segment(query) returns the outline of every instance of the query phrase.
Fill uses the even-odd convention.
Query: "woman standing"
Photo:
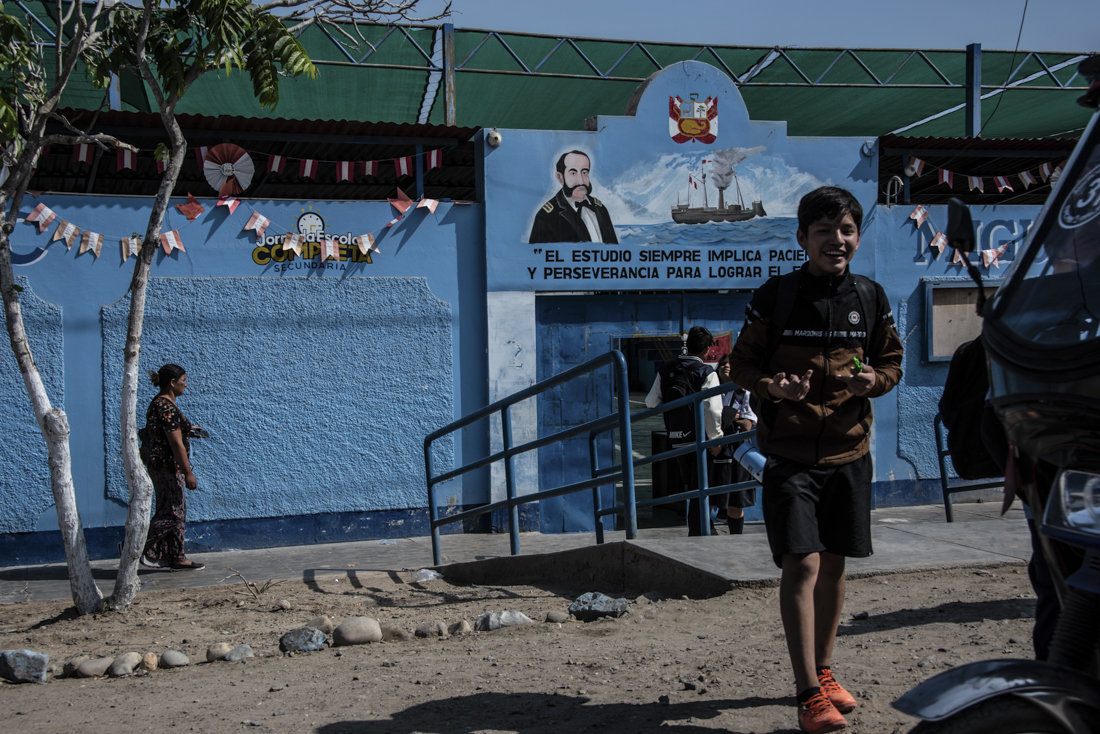
[[[147,409],[146,435],[149,445],[148,469],[155,489],[156,503],[155,513],[151,521],[141,562],[148,567],[199,570],[205,565],[187,559],[184,553],[184,532],[186,520],[186,503],[184,487],[193,491],[198,486],[189,459],[189,438],[198,427],[191,424],[176,405],[176,398],[183,394],[187,386],[186,374],[183,368],[174,364],[166,364],[156,372],[149,371],[151,382],[160,389]]]
[[[750,430],[756,426],[756,416],[749,404],[749,396],[743,389],[737,389],[723,395],[722,429],[725,436]],[[753,477],[732,457],[740,444],[726,444],[713,462],[714,474],[711,478],[711,486],[750,481]],[[731,535],[743,533],[744,521],[744,508],[753,506],[756,501],[756,487],[729,493],[725,513],[719,512],[719,520],[724,515]],[[731,382],[729,355],[725,355],[720,359],[716,370],[720,385]],[[716,495],[717,499],[727,495]]]

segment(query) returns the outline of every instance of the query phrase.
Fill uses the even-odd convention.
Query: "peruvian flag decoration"
[[[938,173],[938,183],[942,184],[946,183],[950,189],[953,189],[953,181],[954,175],[952,172],[945,169],[940,169]]]
[[[922,160],[912,155],[909,162],[911,166],[915,169],[915,177],[919,177],[922,175],[925,162]]]
[[[56,241],[61,240],[65,242],[67,250],[71,248],[82,231],[74,225],[65,220],[61,220],[53,236],[51,241]]]
[[[378,161],[361,161],[362,171],[362,175],[367,176],[376,177],[378,174]]]
[[[689,175],[689,185],[693,186],[696,190],[698,189],[698,185],[691,175]]]
[[[918,228],[929,218],[929,212],[922,206],[918,204],[911,214],[909,218],[915,220]]]
[[[994,181],[999,193],[1003,193],[1004,190],[1014,191],[1006,176],[995,176]]]
[[[228,208],[231,216],[235,211],[236,209],[241,203],[239,199],[232,197],[223,197],[218,199],[215,206],[224,206]]]
[[[340,257],[339,244],[333,240],[328,238],[326,238],[321,241],[321,256],[320,261],[323,262],[330,258],[340,262]]]
[[[121,255],[123,262],[127,261],[130,256],[138,256],[142,242],[142,238],[137,235],[132,237],[125,237],[121,239]]]
[[[937,231],[929,245],[929,247],[935,250],[935,257],[938,257],[947,243],[947,237],[941,232]]]
[[[178,249],[183,252],[187,252],[186,251],[179,236],[178,230],[173,230],[166,233],[162,233],[159,237],[162,248],[166,254],[170,255],[173,249]]]
[[[365,255],[370,251],[379,252],[377,245],[376,247],[375,239],[372,233],[369,233],[353,238],[353,242],[359,249],[361,253]]]
[[[981,177],[968,176],[969,190],[973,191],[975,188],[984,193],[984,183]]]
[[[385,227],[387,228],[391,227],[398,222],[403,219],[403,216],[398,216],[393,219],[386,224]]]
[[[1032,185],[1036,184],[1037,182],[1036,178],[1028,171],[1024,171],[1016,175],[1020,178],[1024,186],[1026,190]]]
[[[37,222],[39,234],[43,233],[48,226],[53,222],[56,217],[55,212],[49,208],[43,203],[39,203],[31,213],[26,217],[25,221],[34,223]]]
[[[963,258],[961,253],[956,247],[952,260],[952,264],[959,264],[963,263]]]
[[[209,149],[208,146],[202,146],[193,148],[197,164],[201,171],[204,167],[205,158]]]
[[[288,233],[284,237],[282,245],[282,249],[284,252],[288,250],[293,250],[296,255],[300,256],[302,251],[302,244],[304,241],[304,235],[297,233]]]
[[[393,159],[396,172],[398,177],[413,175],[413,160],[412,156],[407,156]]]
[[[434,214],[437,207],[440,201],[433,199],[425,198],[418,203],[416,208],[429,208],[430,213]]]
[[[84,231],[81,241],[81,245],[77,254],[82,254],[90,250],[98,260],[99,255],[100,257],[103,241],[103,235],[88,231]]]
[[[317,171],[318,161],[313,159],[301,159],[299,169],[299,177],[304,178],[315,178]]]
[[[159,174],[163,174],[166,169],[166,165],[167,159],[157,159],[157,170]]]
[[[242,231],[255,230],[258,241],[263,239],[267,228],[271,222],[267,218],[257,212],[253,213]]]
[[[348,161],[339,161],[337,164],[337,182],[352,182],[354,178],[354,162]]]
[[[93,146],[90,144],[76,144],[74,146],[72,160],[74,162],[81,162],[90,164],[92,161]]]
[[[414,201],[398,186],[396,198],[387,198],[388,202],[403,216],[412,205],[413,207]]]
[[[1039,169],[1039,174],[1045,184],[1054,170],[1053,169],[1050,163],[1043,163]]]
[[[125,169],[136,170],[136,152],[128,149],[119,148],[116,153],[116,170],[121,170]]]
[[[267,171],[279,174],[282,174],[286,161],[285,157],[277,155],[268,155],[268,162]]]
[[[221,197],[240,195],[250,184],[255,172],[255,167],[251,158],[245,150],[233,144],[224,143],[213,147],[207,153],[203,167],[204,176],[210,185],[218,191]]]
[[[427,155],[427,170],[431,170],[438,167],[442,168],[442,149],[436,149],[428,152]]]

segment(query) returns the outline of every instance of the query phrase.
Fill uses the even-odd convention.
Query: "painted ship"
[[[678,204],[672,207],[671,215],[674,222],[680,224],[701,224],[709,222],[721,222],[744,221],[754,218],[767,216],[761,201],[753,201],[751,207],[746,207],[741,193],[737,176],[734,171],[734,182],[736,189],[737,203],[726,206],[724,199],[724,189],[719,188],[719,198],[718,207],[708,207],[705,198],[704,207],[690,207],[690,203],[682,205]],[[706,172],[702,176],[704,187],[704,197],[706,197]]]

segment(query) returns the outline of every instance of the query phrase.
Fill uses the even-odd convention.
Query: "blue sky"
[[[604,0],[577,2],[521,0],[453,0],[454,24],[458,27],[635,40],[738,45],[827,47],[930,48],[960,49],[976,41],[987,49],[1014,49],[1025,0],[798,0]],[[1019,48],[1044,51],[1100,51],[1100,4],[1095,0],[1030,0]],[[440,0],[421,0],[425,10],[442,7]]]

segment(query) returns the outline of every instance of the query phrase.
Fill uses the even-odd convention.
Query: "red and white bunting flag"
[[[367,176],[376,177],[378,174],[378,161],[361,161],[362,175]]]
[[[929,218],[929,212],[922,206],[918,204],[908,218],[915,220],[918,228]]]
[[[408,209],[413,207],[414,201],[398,186],[396,197],[387,199],[390,204],[402,215],[405,215]]]
[[[116,170],[121,170],[125,169],[136,170],[136,152],[128,149],[120,148],[116,152]]]
[[[216,206],[224,206],[228,208],[231,215],[235,212],[236,209],[241,203],[239,199],[232,197],[222,197],[217,201]]]
[[[51,241],[61,240],[65,242],[67,250],[71,248],[82,231],[74,225],[65,220],[61,220],[53,236]]]
[[[689,185],[693,186],[697,191],[698,187],[698,186],[696,182],[690,174],[689,176]]]
[[[396,172],[398,177],[413,175],[413,156],[394,158],[393,160]]]
[[[960,264],[963,262],[961,253],[956,247],[952,260],[952,264]]]
[[[433,215],[439,203],[439,200],[425,198],[418,203],[416,208],[428,208]]]
[[[935,256],[938,257],[947,243],[947,237],[941,232],[937,231],[929,245],[929,247],[935,250]]]
[[[984,193],[984,183],[982,177],[968,176],[969,190],[973,191],[975,188]]]
[[[426,170],[432,170],[433,168],[442,167],[442,149],[434,149],[426,153],[427,165]]]
[[[267,218],[257,212],[254,212],[243,229],[243,231],[254,230],[258,241],[263,239],[267,228],[271,222]]]
[[[127,261],[130,256],[138,256],[141,248],[142,238],[138,236],[132,237],[125,237],[121,239],[121,255],[123,262]]]
[[[1048,162],[1041,165],[1039,169],[1039,173],[1044,183],[1047,182],[1050,176],[1053,171],[1052,165]]]
[[[350,161],[339,161],[337,164],[337,182],[352,182],[354,178],[354,162]]]
[[[31,213],[26,217],[25,221],[30,222],[37,222],[39,234],[43,233],[49,224],[53,222],[56,217],[55,212],[49,208],[43,203],[39,203]]]
[[[941,184],[946,183],[950,189],[953,189],[953,173],[945,169],[940,169],[938,175],[938,182]]]
[[[331,257],[333,259],[339,262],[340,260],[340,250],[339,245],[336,241],[326,238],[321,241],[320,261],[324,262]]]
[[[198,167],[199,167],[200,171],[204,168],[205,158],[208,151],[208,146],[204,146],[200,147],[196,147],[193,149]]]
[[[282,249],[284,252],[288,250],[293,250],[295,254],[300,256],[302,251],[302,244],[305,242],[304,235],[297,233],[288,233],[284,237],[282,245]]]
[[[363,235],[353,238],[353,242],[359,249],[362,254],[366,254],[370,251],[379,252],[375,242],[375,239],[372,233],[368,233]]]
[[[1037,182],[1036,178],[1028,171],[1023,171],[1016,175],[1020,178],[1026,190],[1029,187]]]
[[[157,169],[158,173],[162,174],[166,171],[167,159],[161,159],[157,161]]]
[[[392,226],[398,222],[403,219],[403,216],[399,216],[389,221],[385,226],[388,228]]]
[[[995,176],[994,181],[999,193],[1002,193],[1006,189],[1010,191],[1014,191],[1006,176]]]
[[[999,253],[997,249],[987,249],[981,251],[981,256],[983,265],[988,268],[991,264],[996,262],[999,256]]]
[[[313,159],[301,159],[299,169],[299,177],[304,178],[315,178],[317,171],[318,161]]]
[[[77,255],[82,254],[90,250],[92,251],[97,259],[100,255],[103,242],[103,235],[84,230],[81,240],[81,244]]]
[[[173,230],[166,233],[162,233],[159,237],[162,248],[166,254],[170,255],[173,249],[178,249],[181,251],[186,252],[179,235],[178,230]]]
[[[268,162],[267,171],[281,174],[283,173],[284,168],[286,161],[285,157],[277,155],[268,155]]]
[[[918,177],[922,175],[925,162],[922,160],[914,156],[911,156],[909,161],[911,166],[913,166],[916,170],[915,177]]]
[[[1056,178],[1060,176],[1063,170],[1064,162],[1058,164],[1055,168],[1051,175]]]
[[[73,150],[72,162],[76,162],[91,163],[93,155],[93,145],[89,144],[75,144]]]

